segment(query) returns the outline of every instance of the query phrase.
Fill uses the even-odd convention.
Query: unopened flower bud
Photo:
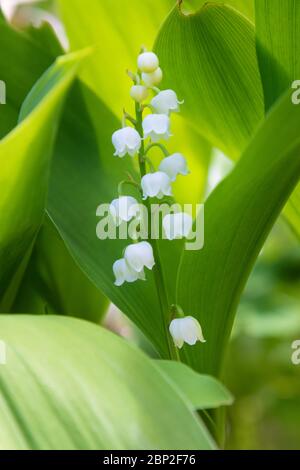
[[[163,73],[161,68],[159,66],[154,72],[150,73],[142,73],[142,79],[144,82],[148,87],[152,87],[157,85],[162,81],[163,77]]]
[[[159,60],[156,54],[152,52],[142,52],[138,57],[138,66],[139,70],[143,72],[150,73],[154,72],[159,66]]]
[[[140,103],[147,99],[149,92],[146,86],[140,85],[133,85],[130,91],[130,95],[132,99],[139,103]]]

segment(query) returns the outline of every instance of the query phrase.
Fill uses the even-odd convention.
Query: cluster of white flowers
[[[130,95],[136,104],[136,116],[133,117],[124,112],[123,127],[115,132],[112,137],[112,142],[115,149],[114,155],[121,158],[128,154],[133,157],[138,153],[141,172],[141,183],[133,182],[140,188],[142,199],[155,198],[161,199],[165,196],[172,196],[172,184],[176,179],[178,175],[187,175],[189,171],[185,157],[179,153],[169,154],[166,149],[160,142],[167,140],[171,137],[170,124],[170,115],[174,112],[179,112],[181,103],[173,90],[161,90],[157,88],[163,77],[163,73],[159,65],[159,59],[155,53],[143,51],[138,57],[137,64],[138,70],[136,74],[128,72],[134,83],[130,91]],[[121,286],[126,282],[130,283],[140,280],[145,280],[145,268],[152,270],[155,264],[152,244],[146,241],[141,241],[130,245],[125,249],[124,256],[113,264],[116,286]],[[191,345],[198,341],[204,341],[200,325],[194,317],[174,318],[170,325],[170,332],[177,347],[181,348],[184,341]],[[181,212],[166,215],[163,220],[163,227],[166,237],[170,240],[187,237],[192,228],[192,217],[188,214]],[[118,227],[123,221],[128,222],[132,219],[139,217],[138,210],[138,203],[134,197],[121,195],[110,204],[110,213]],[[156,146],[163,150],[164,156],[156,172],[148,156],[149,149]],[[145,102],[151,93],[155,96],[146,104]],[[143,118],[143,112],[147,109],[151,110]],[[145,172],[148,164],[150,168],[150,173]],[[149,143],[146,148],[147,138]],[[127,126],[127,120],[131,124]]]

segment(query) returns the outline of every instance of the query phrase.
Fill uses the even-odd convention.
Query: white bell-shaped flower
[[[138,203],[134,197],[128,196],[121,196],[118,198],[113,200],[110,205],[109,210],[117,226],[119,226],[123,221],[128,222],[133,218],[137,216],[139,212],[139,207]]]
[[[175,346],[181,349],[184,343],[191,345],[195,345],[198,340],[203,343],[207,342],[206,341],[203,336],[202,329],[199,323],[195,318],[191,316],[187,316],[187,317],[175,319],[170,323],[169,330],[174,342]]]
[[[160,92],[152,99],[151,104],[156,112],[159,114],[165,114],[169,115],[170,112],[179,112],[180,109],[178,105],[184,103],[179,101],[178,100],[176,93],[172,90],[165,90]]]
[[[125,127],[119,130],[118,130],[113,134],[112,138],[112,142],[116,150],[114,154],[115,156],[124,157],[127,153],[133,157],[139,150],[141,146],[141,138],[138,132],[134,128],[130,127]]]
[[[171,155],[168,157],[164,158],[160,164],[159,169],[161,171],[166,173],[172,181],[175,181],[178,174],[185,175],[183,176],[190,174],[185,157],[179,153],[174,153],[176,154]]]
[[[128,264],[124,258],[117,260],[113,265],[113,271],[116,279],[115,281],[115,285],[119,287],[120,286],[122,286],[125,282],[132,283],[140,279],[145,281],[145,275],[143,269],[139,272],[136,271],[131,268]]]
[[[193,219],[190,215],[186,213],[181,212],[179,213],[171,214],[167,214],[163,219],[163,226],[166,237],[170,240],[181,239],[188,236],[192,228],[193,223]]]
[[[141,72],[151,73],[155,71],[159,66],[159,60],[156,54],[152,52],[142,52],[138,57],[138,67]]]
[[[163,78],[163,72],[161,68],[159,66],[154,72],[150,73],[142,73],[142,79],[146,86],[151,87],[158,85],[162,80]]]
[[[160,171],[156,172],[147,174],[143,177],[141,181],[141,185],[143,192],[143,199],[147,199],[147,197],[157,197],[158,199],[162,199],[164,195],[168,196],[172,196],[171,181],[168,175]]]
[[[161,114],[150,114],[144,118],[143,123],[144,138],[150,137],[153,142],[157,142],[162,139],[167,140],[171,136],[170,131],[170,120],[168,116]]]
[[[144,266],[151,270],[155,264],[155,260],[154,259],[152,246],[147,241],[143,241],[138,243],[129,245],[125,251],[124,257],[126,261],[130,268],[139,273],[143,272]]]
[[[145,100],[146,100],[149,94],[149,91],[147,87],[143,85],[133,85],[130,91],[130,95],[132,98],[134,100],[139,103],[141,103]]]

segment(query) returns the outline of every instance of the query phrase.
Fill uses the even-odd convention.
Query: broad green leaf
[[[267,111],[273,104],[287,89],[291,88],[293,82],[300,79],[300,62],[298,58],[300,53],[300,4],[298,0],[256,0],[255,4],[256,16],[257,52],[264,91],[265,107]],[[300,184],[288,202],[284,212],[287,219],[296,233],[300,238],[300,214],[299,210],[300,190]]]
[[[1,106],[0,121],[0,137],[2,137],[10,131],[16,126],[20,107],[26,96],[37,80],[53,62],[53,58],[47,49],[43,50],[38,42],[33,42],[28,34],[19,32],[13,29],[0,17],[0,44],[1,48],[0,63],[0,77],[6,84],[6,106]]]
[[[153,361],[136,348],[108,331],[84,321],[56,316],[3,315],[0,319],[1,338],[6,343],[7,355],[7,364],[0,367],[0,449],[87,449],[92,450],[109,449],[213,449],[214,444],[199,418],[193,413],[191,404],[164,375]]]
[[[210,409],[233,404],[233,398],[229,391],[216,379],[210,376],[197,373],[187,366],[185,364],[173,361],[156,361],[159,367],[174,383],[184,394],[186,396],[196,409]]]
[[[287,89],[291,87],[293,81],[299,79],[300,75],[300,64],[298,58],[300,50],[300,4],[298,0],[256,0],[255,3],[257,50],[258,59],[264,91],[265,107],[267,111],[274,103]]]
[[[232,158],[237,159],[253,134],[263,116],[263,101],[262,90],[256,57],[254,27],[247,19],[232,8],[208,2],[194,14],[186,16],[175,6],[163,25],[157,38],[155,48],[160,58],[161,65],[165,72],[164,85],[177,90],[180,97],[186,99],[182,110],[185,117],[216,147]]]
[[[0,282],[0,299],[4,295],[21,263],[22,259],[26,257],[30,249],[42,222],[46,200],[51,152],[51,147],[60,113],[62,102],[74,78],[81,54],[74,54],[57,60],[56,64],[48,70],[34,88],[39,90],[40,101],[24,121],[18,126],[0,142],[0,184],[1,188],[0,203],[1,220],[0,235],[0,263],[1,267]]]
[[[206,203],[205,216],[205,245],[202,251],[184,252],[178,283],[178,300],[187,314],[197,316],[202,326],[206,343],[192,348],[184,347],[184,359],[197,370],[215,375],[220,373],[227,344],[239,299],[253,265],[271,228],[299,179],[300,173],[300,161],[299,157],[300,145],[299,129],[300,121],[300,107],[292,106],[289,94],[273,108],[233,171],[213,192]]]
[[[75,316],[96,322],[100,321],[108,307],[108,301],[88,279],[74,261],[52,223],[47,216],[38,236],[27,269],[12,310],[18,312],[42,314],[50,312],[56,314]]]
[[[35,247],[33,257],[29,262],[29,266],[14,308],[16,311],[33,312],[44,312],[46,305],[48,310],[59,313],[79,314],[81,311],[83,317],[98,320],[100,315],[104,312],[107,301],[100,293],[85,276],[81,275],[78,267],[72,259],[63,245],[55,235],[55,229],[48,224],[38,239],[38,246]],[[0,62],[1,74],[9,84],[9,96],[13,96],[15,100],[1,109],[7,110],[7,106],[14,117],[12,125],[16,123],[22,102],[33,84],[61,51],[59,44],[50,26],[45,23],[39,29],[31,28],[24,33],[14,30],[10,26],[0,22],[0,43],[1,49],[6,50],[9,43],[9,57],[11,66],[8,70],[5,63]],[[14,298],[25,268],[22,268],[9,294],[6,307],[13,302]],[[53,306],[53,291],[59,298]],[[9,121],[4,113],[4,121],[5,126]],[[69,283],[67,290],[63,288],[64,283]],[[28,67],[24,65],[22,59],[26,60]],[[60,265],[56,264],[58,253]],[[80,289],[76,289],[75,285],[79,283]],[[5,133],[6,127],[4,127],[1,132]],[[15,80],[22,75],[23,79]],[[23,265],[27,266],[28,258]],[[29,61],[34,58],[33,64]],[[49,257],[50,252],[53,258]]]
[[[254,0],[227,0],[226,2],[222,2],[217,0],[214,0],[209,3],[223,3],[234,8],[245,15],[248,18],[252,20],[254,17]],[[181,10],[186,14],[192,13],[197,10],[208,2],[205,0],[179,0],[178,3],[181,3]]]

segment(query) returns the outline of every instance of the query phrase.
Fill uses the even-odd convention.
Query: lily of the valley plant
[[[163,76],[163,72],[159,66],[159,59],[155,53],[143,50],[137,59],[138,70],[136,74],[129,72],[129,76],[133,79],[134,83],[130,91],[130,95],[135,102],[135,117],[124,112],[122,129],[115,131],[112,137],[112,142],[115,148],[115,156],[122,158],[126,156],[137,157],[141,179],[139,185],[132,177],[128,182],[124,181],[118,186],[123,190],[124,184],[135,184],[140,190],[141,195],[149,211],[152,198],[161,199],[165,196],[172,196],[172,184],[179,175],[185,175],[189,173],[187,161],[183,155],[179,153],[169,154],[164,144],[171,136],[171,116],[173,112],[180,112],[180,102],[174,90],[160,90],[158,86]],[[131,283],[139,280],[146,281],[145,268],[154,271],[158,295],[165,297],[161,300],[162,304],[168,306],[169,316],[169,332],[176,347],[180,349],[184,342],[190,345],[195,345],[197,341],[205,342],[198,320],[190,316],[178,318],[172,318],[172,314],[176,315],[180,308],[173,308],[168,304],[162,271],[162,266],[155,240],[137,241],[126,248],[123,257],[115,261],[113,268],[116,286],[121,286],[126,282]],[[188,213],[179,213],[164,215],[163,226],[167,239],[172,240],[187,237],[192,227],[192,218]],[[110,204],[110,212],[117,225],[140,215],[137,210],[138,202],[131,196],[127,196],[122,193]],[[162,151],[162,159],[157,172],[150,158],[150,150],[157,147]],[[151,94],[155,95],[150,101],[146,101]]]

